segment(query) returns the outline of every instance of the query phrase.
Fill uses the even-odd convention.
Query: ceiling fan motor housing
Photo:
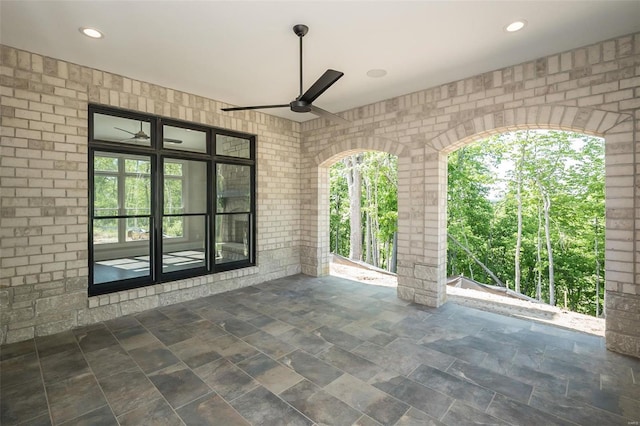
[[[311,111],[311,107],[309,103],[305,101],[299,100],[295,100],[290,103],[290,107],[292,111],[297,112],[304,113],[309,112]]]

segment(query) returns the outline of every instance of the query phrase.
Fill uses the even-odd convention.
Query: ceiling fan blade
[[[337,115],[320,108],[310,104],[311,109],[310,112],[320,117],[325,118],[336,124],[348,124],[352,122],[343,118]]]
[[[345,74],[342,72],[330,69],[328,69],[299,99],[299,100],[310,104],[311,103],[324,92],[339,79]]]
[[[169,138],[163,138],[164,142],[172,143],[177,144],[181,144],[184,142],[181,140]]]
[[[136,135],[136,133],[117,127],[114,127],[115,129],[128,133],[132,135]]]
[[[287,104],[280,104],[276,105],[265,105],[257,106],[239,107],[225,108],[221,108],[222,111],[234,111],[249,110],[262,109],[275,108],[288,107],[291,105]]]

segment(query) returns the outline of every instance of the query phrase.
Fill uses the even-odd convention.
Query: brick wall
[[[8,47],[1,45],[0,84],[1,129],[0,192],[0,343],[19,341],[38,335],[44,335],[151,308],[220,292],[300,272],[300,209],[299,198],[300,124],[256,112],[220,113],[221,102]],[[87,182],[87,103],[96,103],[204,124],[257,135],[257,220],[258,226],[257,263],[255,267],[88,298]]]
[[[449,152],[493,134],[531,128],[570,130],[604,137],[606,156],[606,278],[607,310],[606,343],[610,349],[640,357],[640,218],[640,154],[638,149],[640,129],[640,33],[554,55],[343,112],[341,116],[353,122],[348,126],[330,126],[322,119],[302,124],[302,187],[303,209],[301,262],[304,273],[325,274],[328,266],[328,207],[326,169],[338,159],[356,151],[369,150],[387,151],[399,156],[399,179],[398,296],[403,299],[437,307],[445,302],[446,246],[446,159]]]

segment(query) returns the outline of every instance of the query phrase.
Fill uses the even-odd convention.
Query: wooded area
[[[567,132],[549,131],[522,131],[499,135],[467,146],[449,155],[448,168],[448,228],[447,275],[463,274],[477,281],[502,285],[552,305],[564,306],[573,311],[601,316],[604,303],[603,279],[604,251],[604,144],[602,139]],[[330,172],[331,195],[330,199],[331,251],[392,271],[393,237],[397,227],[397,159],[387,153],[368,152],[348,157],[334,165]],[[350,224],[361,222],[353,230]]]

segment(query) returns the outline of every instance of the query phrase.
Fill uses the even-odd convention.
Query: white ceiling
[[[298,39],[291,29],[294,24],[303,23],[311,28],[304,39],[305,91],[328,67],[343,71],[345,75],[313,104],[330,111],[337,112],[618,36],[640,31],[640,0],[537,1],[253,1],[18,1],[0,0],[0,43],[7,45],[238,105],[289,103],[298,95]],[[312,119],[315,115],[293,113],[286,108],[264,112],[301,121]],[[81,35],[77,29],[82,26],[96,27],[105,34],[105,39],[93,40]],[[518,33],[505,33],[503,26],[523,17],[529,25]],[[388,76],[376,79],[365,76],[368,69],[387,69]]]

